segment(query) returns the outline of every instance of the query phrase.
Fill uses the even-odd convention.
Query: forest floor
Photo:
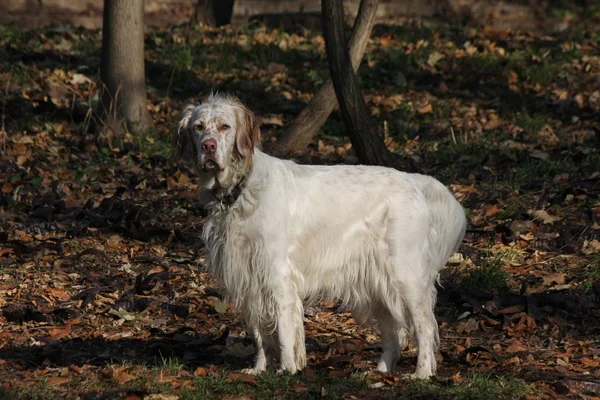
[[[266,151],[329,76],[322,36],[302,29],[285,32],[254,25],[238,29],[213,30],[190,26],[146,30],[146,65],[149,106],[156,128],[144,134],[119,138],[90,112],[98,102],[101,32],[57,26],[27,30],[14,26],[0,26],[0,292],[0,399],[131,399],[412,398],[435,399],[600,398],[600,7],[583,12],[558,11],[550,17],[571,23],[560,33],[530,33],[442,23],[431,26],[410,22],[397,26],[376,26],[358,74],[373,120],[389,148],[449,186],[467,211],[470,226],[464,242],[443,273],[437,308],[441,340],[438,377],[427,381],[405,381],[401,376],[415,369],[415,344],[407,346],[394,374],[363,376],[381,352],[377,331],[357,323],[335,304],[321,303],[306,308],[308,368],[296,376],[271,372],[255,378],[235,372],[251,364],[254,348],[203,263],[204,253],[199,237],[204,216],[197,204],[197,180],[189,167],[172,161],[169,136],[183,106],[216,89],[237,94],[258,115]],[[339,116],[335,111],[312,146],[291,158],[307,163],[357,163]],[[101,135],[88,129],[99,126]]]

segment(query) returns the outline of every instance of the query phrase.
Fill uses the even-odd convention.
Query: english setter
[[[200,194],[210,213],[202,233],[208,253],[207,263],[224,285],[230,300],[242,316],[248,330],[254,337],[257,349],[256,364],[246,373],[259,373],[265,370],[272,356],[278,358],[280,369],[295,373],[306,365],[303,303],[324,300],[338,301],[361,322],[377,319],[384,349],[376,369],[391,372],[410,332],[414,335],[419,350],[415,377],[426,378],[436,373],[436,352],[439,341],[438,328],[434,313],[436,294],[435,285],[439,272],[465,235],[466,219],[462,207],[447,188],[432,177],[373,166],[324,166],[302,165],[269,156],[260,150],[260,130],[253,114],[237,98],[215,94],[202,104],[186,106],[175,133],[179,155],[192,161],[200,179]]]

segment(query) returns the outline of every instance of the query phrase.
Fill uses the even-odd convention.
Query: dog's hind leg
[[[404,326],[404,321],[399,321],[385,306],[381,306],[381,309],[376,313],[376,317],[381,333],[383,348],[383,353],[377,365],[377,370],[383,372],[392,372],[401,352],[404,348],[406,344],[406,339],[407,335]]]
[[[434,309],[436,294],[436,290],[433,281],[426,287],[418,287],[423,285],[422,283],[403,294],[412,322],[418,349],[418,354],[416,371],[413,377],[418,378],[427,378],[435,374],[437,365],[436,354],[439,342],[439,328],[434,313]]]

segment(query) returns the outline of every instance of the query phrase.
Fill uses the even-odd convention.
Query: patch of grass
[[[175,44],[170,47],[168,52],[171,64],[175,68],[183,70],[187,70],[191,68],[194,64],[194,58],[192,54],[192,49],[190,45],[186,43],[182,43],[180,44]]]
[[[516,124],[521,127],[526,135],[534,135],[538,133],[547,123],[550,118],[545,114],[530,114],[525,110],[515,117]]]
[[[531,81],[539,84],[544,87],[549,85],[554,82],[559,78],[559,74],[561,70],[561,66],[557,64],[532,64],[526,68],[526,77]]]
[[[482,54],[480,55],[475,55],[470,58],[470,65],[472,69],[480,74],[493,74],[501,72],[503,68],[504,64],[503,59],[497,57],[492,54]]]
[[[592,283],[596,280],[600,279],[600,254],[594,254],[587,257],[587,261],[584,267],[585,271],[585,279],[582,285],[582,289],[587,293],[592,293]]]
[[[49,385],[48,385],[45,380],[34,385],[22,388],[12,391],[5,391],[0,388],[0,400],[64,400],[64,393]]]
[[[183,363],[179,359],[171,357],[165,358],[164,359],[161,355],[162,362],[162,366],[161,368],[165,371],[170,374],[173,374],[178,372],[182,370],[184,367]]]
[[[145,131],[136,133],[131,135],[131,141],[142,153],[149,157],[154,155],[158,155],[168,157],[172,154],[172,145],[167,133],[164,132],[157,129],[150,129]]]
[[[74,53],[85,57],[95,56],[100,57],[101,53],[101,39],[98,38],[94,32],[88,32],[84,31],[76,38],[79,40],[75,40],[73,44]]]
[[[334,399],[342,398],[345,393],[355,393],[368,388],[365,377],[361,374],[354,374],[342,379],[332,379],[320,372],[309,378],[303,375],[277,374],[271,370],[256,377],[256,384],[250,384],[239,382],[227,382],[227,375],[202,377],[196,380],[196,389],[182,391],[182,400],[210,399],[217,399],[226,396],[245,394],[250,395],[256,399],[291,398],[311,398]]]
[[[512,378],[498,377],[492,377],[491,375],[473,374],[466,378],[466,381],[460,384],[440,385],[429,380],[417,381],[412,381],[403,388],[403,394],[405,398],[449,398],[465,400],[484,400],[493,399],[500,400],[519,399],[524,395],[532,392],[532,388]]]
[[[510,278],[510,274],[502,269],[502,262],[507,252],[501,252],[496,255],[483,261],[481,265],[470,271],[462,280],[461,284],[467,287],[476,288],[493,292],[505,292],[509,290],[508,279]]]

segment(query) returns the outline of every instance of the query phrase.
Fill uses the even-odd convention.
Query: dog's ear
[[[260,145],[260,138],[261,134],[260,129],[253,113],[244,105],[238,101],[236,105],[238,111],[236,137],[236,146],[239,153],[244,157],[246,157],[254,153],[254,147]]]
[[[181,113],[181,116],[173,135],[173,140],[176,150],[175,156],[179,159],[184,158],[189,158],[193,156],[194,148],[189,127],[195,105],[187,105]]]

